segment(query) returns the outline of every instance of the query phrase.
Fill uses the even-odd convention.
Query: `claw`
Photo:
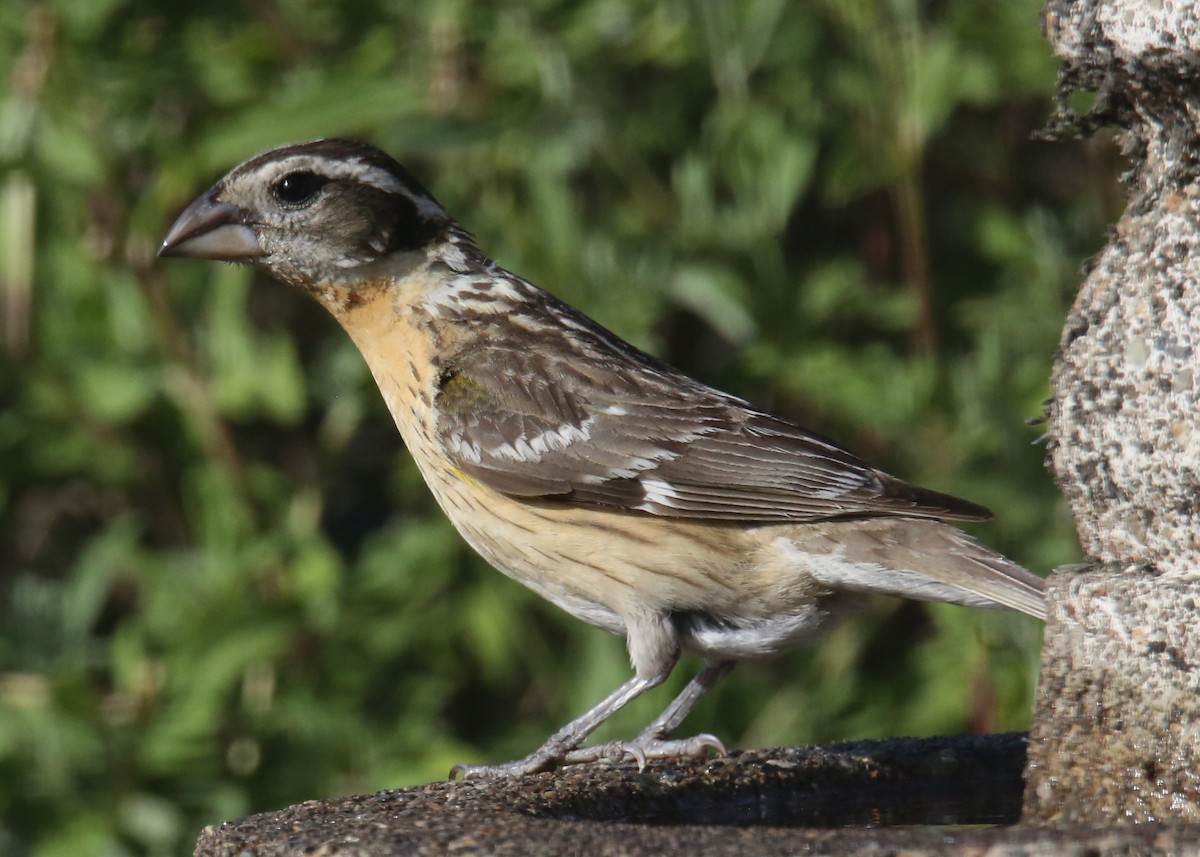
[[[636,743],[632,743],[624,747],[626,754],[632,755],[637,764],[639,773],[644,771],[648,761],[645,751]]]
[[[682,752],[687,755],[700,755],[707,749],[714,749],[717,756],[727,756],[728,752],[722,741],[714,735],[707,733],[703,733],[681,741],[685,748]]]

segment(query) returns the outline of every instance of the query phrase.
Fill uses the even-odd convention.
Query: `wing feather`
[[[747,522],[811,521],[860,516],[916,516],[951,519],[981,519],[991,516],[985,507],[905,483],[873,468],[849,452],[795,424],[754,409],[741,400],[708,387],[640,352],[542,292],[547,312],[571,313],[571,325],[547,326],[534,349],[498,324],[481,337],[479,316],[472,317],[472,344],[446,362],[436,399],[439,438],[461,472],[505,494],[640,511],[656,515]]]

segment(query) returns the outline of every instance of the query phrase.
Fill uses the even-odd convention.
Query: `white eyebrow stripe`
[[[444,210],[436,200],[407,186],[391,173],[359,158],[341,160],[307,154],[296,154],[279,161],[264,163],[261,168],[265,180],[270,184],[280,176],[297,171],[308,171],[334,179],[348,179],[388,193],[403,194],[414,201],[419,213],[429,218],[443,218],[447,216]]]

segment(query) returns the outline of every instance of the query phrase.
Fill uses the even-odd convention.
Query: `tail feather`
[[[881,518],[847,522],[833,522],[797,529],[791,544],[813,578],[832,588],[886,594],[909,598],[975,606],[1008,608],[1045,620],[1044,581],[951,525],[933,520]]]
[[[1032,573],[955,528],[947,527],[962,545],[960,557],[964,563],[975,563],[980,569],[979,574],[971,574],[956,584],[962,588],[988,598],[1000,605],[1016,610],[1044,621],[1047,616],[1044,579]]]

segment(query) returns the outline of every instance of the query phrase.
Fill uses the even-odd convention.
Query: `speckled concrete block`
[[[1088,2],[1051,4],[1050,30],[1066,60],[1068,78],[1099,90],[1099,110],[1124,127],[1123,144],[1134,160],[1129,207],[1091,269],[1067,320],[1054,372],[1051,432],[1053,469],[1074,513],[1084,550],[1097,561],[1123,565],[1141,563],[1165,575],[1190,575],[1200,568],[1200,425],[1200,387],[1197,370],[1200,318],[1200,191],[1199,187],[1200,54],[1185,40],[1169,51],[1161,42],[1195,35],[1200,8],[1187,3],[1188,24],[1179,3],[1169,20],[1160,14],[1170,3]],[[1147,25],[1160,23],[1174,28],[1156,41]],[[1123,60],[1136,47],[1150,52],[1143,63]]]
[[[1200,691],[1200,591],[1194,583],[1119,572],[1086,572],[1057,574],[1051,581],[1051,614],[1044,649],[1038,714],[1031,730],[1025,804],[1027,821],[1109,824],[1116,822],[1200,821],[1200,767],[1196,766],[1200,727],[1196,712]]]
[[[1063,104],[1070,90],[1081,88],[1097,93],[1096,106],[1087,118],[1059,115],[1065,127],[1088,128],[1111,123],[1123,128],[1121,142],[1132,163],[1129,206],[1091,268],[1068,318],[1055,364],[1050,422],[1050,464],[1075,516],[1081,543],[1097,569],[1061,572],[1052,580],[1041,684],[1031,741],[1026,802],[1027,820],[1104,823],[1164,819],[1200,821],[1200,684],[1195,673],[1200,664],[1200,525],[1200,388],[1197,361],[1200,356],[1200,74],[1200,9],[1193,3],[1119,0],[1049,3],[1046,31],[1064,61]]]

